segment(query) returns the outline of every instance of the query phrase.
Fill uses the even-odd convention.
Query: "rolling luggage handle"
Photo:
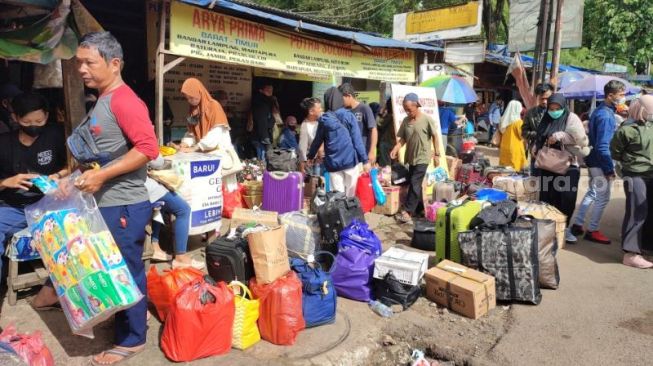
[[[275,171],[271,171],[273,172],[269,172],[269,173],[271,177],[277,180],[283,180],[287,178],[289,174],[289,172]]]

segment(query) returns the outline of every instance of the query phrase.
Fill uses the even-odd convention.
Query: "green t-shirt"
[[[432,158],[433,151],[432,142],[432,138],[435,134],[437,130],[434,119],[422,112],[414,121],[410,117],[406,117],[403,121],[398,132],[397,136],[405,141],[406,148],[404,162],[410,165],[429,164]]]

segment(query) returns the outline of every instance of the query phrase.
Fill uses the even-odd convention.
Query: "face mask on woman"
[[[197,115],[193,116],[188,116],[187,118],[187,122],[188,124],[193,126],[198,124],[199,122],[199,116]]]
[[[560,118],[563,114],[564,113],[564,109],[560,109],[558,110],[554,110],[556,111],[549,110],[548,113],[551,118],[556,119]]]

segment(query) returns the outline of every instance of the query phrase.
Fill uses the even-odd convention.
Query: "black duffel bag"
[[[435,249],[436,234],[435,223],[431,222],[427,220],[414,220],[414,227],[413,236],[411,242],[411,247],[422,250],[430,251],[434,251]]]
[[[289,172],[298,171],[298,162],[297,155],[295,150],[281,149],[269,149],[266,153],[266,160],[267,164],[266,169],[271,172],[274,171]]]
[[[385,275],[383,279],[374,279],[375,286],[374,288],[374,292],[376,299],[387,306],[401,305],[405,311],[416,302],[421,293],[421,287],[418,285],[413,286],[400,283],[390,271]]]

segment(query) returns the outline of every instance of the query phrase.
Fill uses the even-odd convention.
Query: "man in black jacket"
[[[270,83],[263,83],[252,97],[251,119],[253,125],[249,127],[254,133],[254,142],[259,160],[265,160],[265,153],[267,149],[271,147],[273,132],[275,121],[273,114],[274,110],[273,87]]]
[[[548,99],[552,94],[555,88],[549,83],[540,83],[535,88],[535,93],[538,105],[531,108],[527,111],[524,117],[524,122],[522,128],[522,136],[527,142],[527,154],[529,153],[536,139],[537,129],[542,118],[547,111]],[[534,168],[533,163],[535,158],[531,157],[531,170]]]

